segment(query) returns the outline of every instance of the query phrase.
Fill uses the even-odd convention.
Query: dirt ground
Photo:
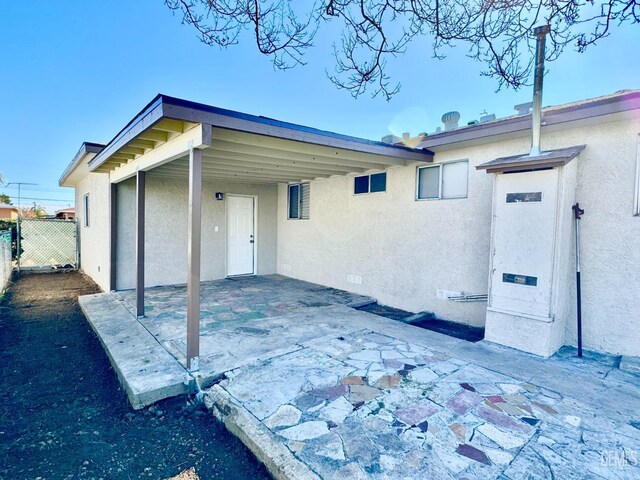
[[[164,401],[141,411],[132,411],[101,346],[78,307],[76,296],[95,292],[99,289],[87,278],[77,272],[44,274],[23,274],[16,279],[0,303],[0,478],[13,479],[166,479],[194,466],[199,479],[270,479],[265,469],[240,442],[200,406],[183,397]]]

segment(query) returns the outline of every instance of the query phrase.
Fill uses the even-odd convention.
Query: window
[[[290,184],[288,187],[288,219],[309,219],[310,201],[310,183],[301,183],[299,184]]]
[[[89,219],[90,207],[89,194],[85,194],[83,198],[83,209],[84,225],[85,227],[89,227]]]
[[[354,182],[354,193],[356,195],[369,193],[382,192],[386,191],[386,172],[385,172],[375,174],[355,177]]]
[[[640,216],[640,136],[639,134],[637,139],[636,164],[636,170],[634,202],[634,212],[633,212],[635,216]]]
[[[417,169],[417,200],[467,198],[468,170],[468,160],[421,167]]]

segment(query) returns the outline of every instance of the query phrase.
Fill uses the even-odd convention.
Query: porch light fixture
[[[224,194],[221,192],[216,192],[215,195],[215,199],[219,201],[222,201],[224,198]]]

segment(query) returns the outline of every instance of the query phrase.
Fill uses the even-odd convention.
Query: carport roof
[[[211,126],[212,132],[211,145],[205,144],[205,177],[208,169],[221,178],[235,177],[233,170],[246,171],[244,178],[248,180],[258,178],[262,175],[272,181],[291,181],[297,179],[364,171],[412,162],[433,162],[433,153],[429,150],[412,148],[359,138],[281,121],[266,117],[252,115],[176,98],[160,94],[126,125],[89,163],[89,172],[110,172],[139,158],[143,155],[201,125]],[[169,160],[181,160],[167,165],[160,173],[170,174],[183,172],[184,157],[174,157]],[[260,168],[265,159],[271,159],[266,169]],[[280,159],[282,154],[283,163],[274,163],[273,159]],[[212,161],[207,164],[207,154]]]

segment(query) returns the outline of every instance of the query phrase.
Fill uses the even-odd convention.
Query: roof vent
[[[485,114],[481,116],[479,120],[480,123],[486,123],[495,120],[496,118],[495,114]]]
[[[480,122],[477,120],[472,120],[468,122],[467,123],[468,126],[478,125]]]
[[[533,102],[528,102],[520,104],[514,106],[514,108],[517,112],[518,115],[525,115],[530,113],[533,106]]]
[[[460,119],[460,113],[456,111],[452,111],[444,114],[441,119],[445,127],[445,131],[454,130],[458,128],[458,123]]]
[[[411,137],[410,132],[404,132],[402,135],[402,139],[406,141],[406,140],[410,140]]]
[[[393,145],[403,140],[399,137],[391,134],[383,137],[382,137],[381,141],[384,143]]]

